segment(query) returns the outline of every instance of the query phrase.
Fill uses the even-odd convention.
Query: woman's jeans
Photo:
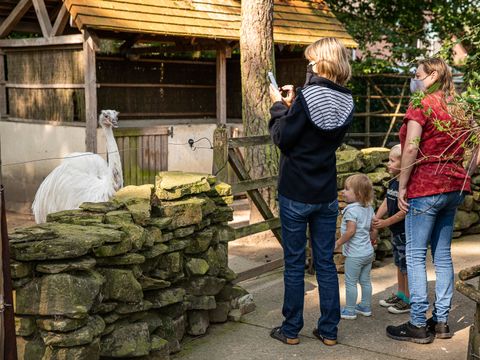
[[[329,203],[311,204],[294,201],[279,194],[279,201],[285,266],[284,275],[284,302],[282,312],[285,319],[282,325],[282,333],[289,338],[296,338],[303,326],[304,290],[304,275],[306,255],[307,232],[307,224],[309,225],[313,258],[316,274],[320,299],[320,317],[318,321],[318,333],[328,339],[337,339],[337,327],[340,320],[340,309],[338,279],[336,268],[333,259],[333,254],[335,243],[336,224],[338,212],[338,200]]]
[[[360,306],[369,308],[371,307],[372,289],[370,274],[374,258],[374,254],[361,257],[346,257],[344,266],[345,276],[346,298],[346,309],[354,313],[358,294],[357,291],[357,284],[360,283],[362,296]]]
[[[435,195],[409,199],[409,209],[405,220],[406,232],[406,250],[407,270],[410,294],[411,314],[411,323],[416,326],[426,326],[426,312],[429,306],[428,298],[426,268],[426,257],[428,244],[430,246],[436,275],[435,298],[433,313],[433,320],[440,322],[447,322],[453,294],[454,274],[451,256],[451,244],[454,220],[457,207],[463,202],[464,194],[458,191]]]

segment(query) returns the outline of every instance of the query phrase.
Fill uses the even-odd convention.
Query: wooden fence
[[[121,159],[124,181],[124,186],[131,185],[154,184],[156,174],[160,171],[164,171],[168,170],[168,139],[169,131],[167,127],[150,127],[148,128],[127,128],[115,129],[114,133],[118,146]]]
[[[480,264],[469,268],[459,271],[459,279],[456,283],[456,289],[461,293],[476,303],[476,311],[473,324],[470,329],[468,349],[467,354],[467,360],[478,360],[480,357],[480,279],[477,288],[472,285],[464,282],[466,281],[480,276]]]
[[[269,206],[262,196],[259,190],[260,189],[277,185],[277,176],[273,176],[257,179],[252,179],[246,170],[240,149],[245,147],[271,145],[272,141],[268,135],[260,136],[229,138],[226,127],[224,126],[218,126],[214,133],[214,137],[213,172],[219,180],[226,181],[228,178],[228,165],[232,169],[239,181],[232,184],[232,191],[234,196],[240,194],[246,193],[258,210],[264,219],[264,221],[239,227],[235,229],[235,240],[248,236],[271,230],[274,235],[281,245],[282,242],[280,227],[280,219],[274,215]],[[285,264],[282,258],[239,273],[235,282],[243,281],[280,267]]]
[[[373,145],[380,146],[385,146],[391,136],[396,136],[399,134],[395,130],[399,122],[396,120],[402,120],[409,100],[409,80],[411,76],[407,75],[393,74],[373,74],[357,76],[351,81],[355,91],[353,95],[356,102],[357,108],[354,114],[354,119],[363,120],[363,127],[364,131],[354,131],[355,123],[352,130],[347,134],[347,138],[358,138],[363,139],[363,147],[372,147],[372,138],[380,138]],[[387,119],[388,127],[384,124]],[[375,130],[379,128],[383,130]]]

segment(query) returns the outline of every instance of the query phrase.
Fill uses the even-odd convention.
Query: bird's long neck
[[[122,171],[121,160],[116,141],[114,137],[113,131],[111,127],[103,127],[104,132],[106,140],[108,156],[108,166],[112,172],[115,191],[123,187],[123,176]]]

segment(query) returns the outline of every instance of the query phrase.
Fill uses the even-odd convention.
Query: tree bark
[[[269,83],[267,79],[267,71],[274,71],[273,10],[273,0],[242,0],[241,5],[240,51],[242,91],[242,116],[245,136],[263,135],[268,134],[268,122],[270,118],[269,110],[271,103],[269,96]],[[278,174],[279,158],[279,153],[274,145],[249,147],[245,149],[245,164],[250,176],[254,179]],[[261,189],[262,195],[273,211],[276,212],[275,192],[274,188]],[[259,214],[252,210],[251,222],[258,220]]]

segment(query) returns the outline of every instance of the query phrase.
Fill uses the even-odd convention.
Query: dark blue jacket
[[[278,191],[281,195],[293,200],[306,203],[314,203],[331,202],[337,198],[336,162],[335,151],[341,144],[353,117],[354,103],[350,90],[324,78],[313,76],[308,85],[297,91],[297,95],[290,109],[281,102],[275,102],[270,109],[271,117],[269,124],[269,130],[273,141],[281,151]]]

